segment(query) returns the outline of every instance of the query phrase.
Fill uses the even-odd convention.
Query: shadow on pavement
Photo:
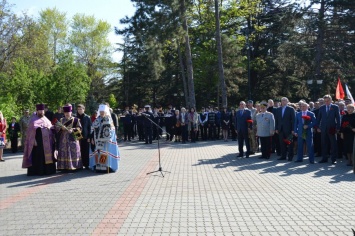
[[[37,186],[57,183],[69,181],[76,179],[84,178],[89,177],[95,177],[94,173],[91,171],[81,170],[83,171],[77,171],[72,173],[68,173],[56,172],[58,173],[52,175],[34,176],[27,176],[27,174],[26,173],[17,175],[0,177],[0,182],[3,184],[13,184],[8,186],[8,188],[21,187],[25,186],[32,187]]]
[[[313,177],[318,178],[323,176],[327,176],[331,177],[330,183],[335,183],[347,181],[351,182],[355,180],[355,175],[350,167],[346,166],[346,161],[338,160],[338,163],[336,165],[326,164],[320,164],[316,162],[315,164],[309,164],[306,157],[302,163],[289,162],[287,161],[282,161],[276,160],[277,156],[273,155],[270,160],[258,159],[259,155],[252,156],[249,158],[242,158],[236,157],[236,154],[230,154],[213,159],[200,159],[198,163],[192,166],[207,165],[214,165],[214,168],[236,167],[236,172],[247,170],[252,170],[256,171],[259,170],[261,174],[276,173],[283,177],[294,175],[300,175],[308,173],[314,173]]]
[[[160,142],[159,140],[161,146],[175,148],[175,147],[194,148],[204,146],[209,146],[217,144],[222,144],[222,143],[227,146],[233,146],[237,147],[237,142],[235,141],[224,142],[223,140],[207,141],[198,141],[194,143],[188,142],[187,141],[184,145],[182,142],[166,141],[165,139],[160,139]],[[120,146],[131,147],[137,147],[137,146],[149,149],[149,148],[158,146],[157,145],[157,140],[153,140],[153,144],[147,144],[143,141],[134,140],[132,141],[121,142],[117,145],[120,147]]]

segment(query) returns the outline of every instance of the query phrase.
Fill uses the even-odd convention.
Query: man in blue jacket
[[[310,164],[314,164],[314,156],[313,133],[313,128],[316,122],[316,119],[314,113],[308,110],[309,105],[305,102],[301,101],[300,104],[301,111],[296,114],[295,126],[294,129],[295,135],[297,138],[297,160],[294,162],[302,162],[303,160],[303,152],[304,142],[306,142],[309,159]]]

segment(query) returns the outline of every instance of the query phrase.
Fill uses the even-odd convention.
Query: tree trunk
[[[222,46],[221,39],[220,26],[219,11],[218,0],[215,0],[215,8],[216,28],[216,39],[217,43],[218,59],[219,76],[220,86],[219,86],[221,90],[222,94],[222,107],[227,106],[227,96],[225,80],[224,76],[223,57]],[[219,98],[218,96],[218,100],[219,102]]]
[[[181,12],[183,22],[183,26],[185,37],[184,35],[185,43],[185,47],[186,65],[188,81],[189,101],[188,107],[196,107],[195,92],[194,87],[193,66],[192,62],[191,49],[189,39],[188,31],[188,27],[186,15],[185,0],[181,0],[180,2]]]
[[[322,79],[321,76],[321,66],[323,58],[324,52],[323,44],[324,42],[324,38],[325,24],[324,20],[325,12],[325,0],[321,0],[321,5],[319,10],[318,29],[317,41],[316,48],[315,67],[315,79]]]
[[[180,44],[178,44],[178,52],[179,60],[180,64],[181,76],[183,82],[183,86],[185,99],[185,105],[188,106],[189,106],[189,96],[188,92],[186,79],[185,74],[185,69],[183,61],[183,58],[181,53]]]

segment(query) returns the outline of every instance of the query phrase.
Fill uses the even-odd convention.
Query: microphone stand
[[[158,150],[158,154],[159,166],[158,170],[146,173],[148,174],[146,175],[158,172],[160,172],[163,177],[165,177],[163,173],[164,172],[170,173],[172,172],[164,171],[162,170],[161,163],[160,148],[160,144],[159,139],[160,141],[159,133],[158,136],[158,140],[157,144]],[[150,119],[148,115],[143,115],[148,113],[142,113],[143,117],[144,117],[150,121],[151,123],[155,125],[155,127],[163,131],[164,131],[162,128],[151,119]],[[170,134],[165,131],[166,132],[166,134],[170,135]]]

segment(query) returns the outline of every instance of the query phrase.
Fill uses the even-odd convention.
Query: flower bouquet
[[[347,128],[351,129],[354,127],[351,126],[349,121],[344,121],[341,126],[343,128]]]
[[[306,125],[308,126],[311,121],[311,117],[306,115],[307,116],[302,116],[302,118],[304,121],[304,126]],[[303,129],[302,136],[303,139],[306,139],[307,137],[307,131],[304,127]]]
[[[58,119],[56,118],[54,118],[51,123],[53,124],[51,125],[56,125],[56,124],[58,121]]]
[[[250,129],[251,129],[253,122],[253,120],[250,119],[246,120],[249,130]]]
[[[290,145],[293,141],[293,136],[291,133],[287,138],[283,139],[283,141],[286,145]]]

